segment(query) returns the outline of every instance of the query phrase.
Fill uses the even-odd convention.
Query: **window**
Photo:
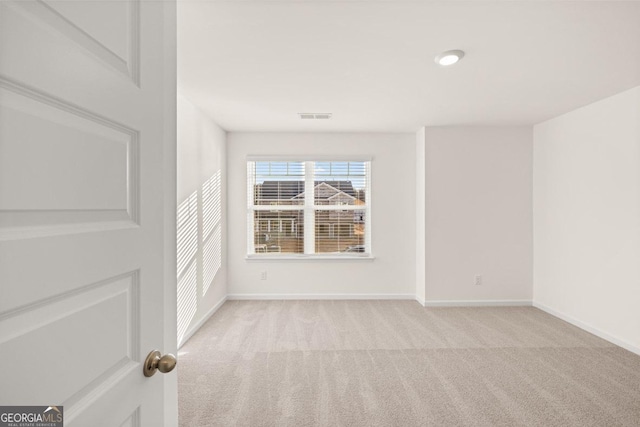
[[[248,160],[247,165],[247,180],[248,210],[247,220],[248,238],[248,255],[305,256],[313,255],[322,256],[366,257],[371,254],[370,223],[370,161],[294,161]]]

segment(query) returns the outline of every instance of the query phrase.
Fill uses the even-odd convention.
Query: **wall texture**
[[[630,349],[640,352],[640,86],[535,126],[534,131],[534,304]]]
[[[303,297],[395,297],[414,298],[415,291],[415,134],[253,133],[228,133],[228,147],[229,237],[228,241],[229,293],[233,298],[273,297],[293,297],[299,295]],[[248,155],[319,155],[326,156],[331,155],[359,155],[372,157],[372,249],[375,260],[318,260],[266,261],[246,260],[246,159]],[[259,280],[262,271],[267,272],[267,280]]]
[[[426,245],[425,253],[426,305],[484,302],[512,304],[530,302],[532,298],[532,131],[530,127],[427,127],[424,134],[425,144],[425,223]],[[482,285],[475,285],[475,275],[482,275]]]
[[[209,118],[179,93],[178,100],[177,202],[178,256],[178,343],[179,347],[191,335],[227,297],[226,244],[226,133]]]

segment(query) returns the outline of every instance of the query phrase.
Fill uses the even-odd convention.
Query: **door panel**
[[[149,378],[142,374],[142,361],[152,349],[165,350],[165,311],[164,288],[168,273],[164,267],[166,222],[164,213],[167,208],[165,165],[174,162],[175,151],[165,149],[167,122],[176,118],[164,116],[170,111],[175,82],[168,77],[176,66],[164,43],[176,36],[165,32],[165,24],[175,18],[175,9],[166,1],[109,0],[81,1],[0,1],[0,354],[7,369],[0,370],[0,405],[64,405],[65,426],[165,426],[163,405],[165,381],[162,373]]]
[[[13,389],[11,399],[17,402],[36,402],[53,400],[68,403],[79,400],[104,383],[106,377],[136,367],[139,357],[139,317],[140,313],[138,271],[107,280],[17,311],[5,317],[0,325],[0,334],[3,338],[2,346],[9,350],[3,353],[3,362],[10,366],[31,366],[29,375],[38,379],[38,387],[21,387]],[[20,384],[26,373],[22,370],[7,370],[3,376],[3,384]],[[41,363],[44,355],[48,363]],[[81,395],[74,395],[81,390]]]
[[[75,2],[81,4],[75,4],[66,0],[45,0],[36,4],[40,11],[40,15],[50,15],[49,21],[60,24],[60,31],[72,31],[76,28],[78,35],[82,34],[87,44],[92,40],[97,44],[96,49],[101,49],[110,53],[121,62],[126,63],[130,55],[132,43],[135,39],[134,32],[138,30],[139,23],[137,11],[139,6],[139,2],[119,2],[115,1],[107,2],[98,2],[94,4],[90,2]],[[54,18],[55,14],[60,15],[58,19]]]
[[[83,62],[94,72],[106,67],[108,72],[117,71],[135,84],[139,85],[140,43],[140,0],[113,1],[53,1],[27,0],[7,2],[4,8],[6,27],[3,31],[3,49],[8,49],[9,54],[19,55],[22,43],[9,43],[27,35],[38,45],[33,47],[33,52],[37,54],[57,71],[64,68],[66,64],[75,67]],[[38,62],[40,58],[30,58],[34,62]],[[58,49],[51,53],[52,46]],[[97,64],[88,64],[96,61],[101,63]]]
[[[41,233],[52,232],[64,225],[66,230],[72,229],[71,225],[98,223],[103,227],[113,226],[112,221],[124,225],[137,223],[138,201],[138,133],[133,130],[10,81],[5,78],[0,81],[0,112],[3,122],[0,132],[1,147],[0,168],[0,232],[6,237],[19,231],[34,232],[36,226]]]

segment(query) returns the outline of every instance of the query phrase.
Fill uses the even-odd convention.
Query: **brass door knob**
[[[154,375],[158,370],[163,373],[167,373],[173,370],[177,363],[176,357],[172,354],[161,355],[160,351],[156,350],[150,352],[145,361],[143,367],[143,372],[146,377],[150,377]]]

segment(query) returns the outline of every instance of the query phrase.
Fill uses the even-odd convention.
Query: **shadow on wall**
[[[177,207],[177,333],[178,343],[182,340],[198,309],[198,301],[205,296],[222,265],[222,210],[221,171],[219,170],[204,182],[200,189],[194,192]]]

